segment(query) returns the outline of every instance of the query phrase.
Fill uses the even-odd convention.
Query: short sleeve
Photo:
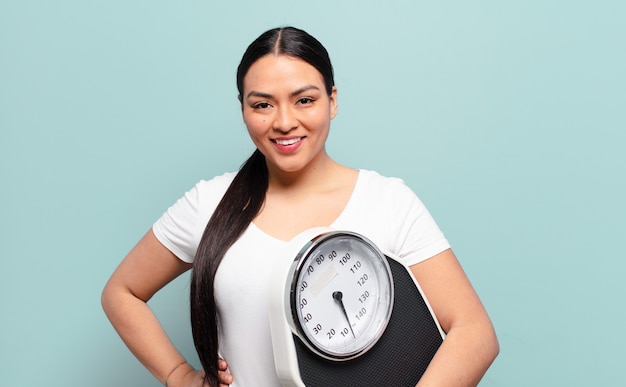
[[[398,228],[396,233],[397,237],[395,244],[397,251],[397,256],[402,260],[405,265],[409,266],[423,261],[450,248],[450,245],[443,233],[426,207],[414,192],[401,181],[397,181],[395,189],[401,199],[393,201],[392,213],[395,213],[394,218],[398,220],[396,224]]]
[[[155,236],[161,243],[181,260],[189,263],[193,262],[199,243],[207,223],[234,177],[234,173],[228,173],[210,180],[201,181],[174,203],[153,225],[152,229]]]
[[[449,248],[449,243],[431,215],[425,206],[415,193],[406,185],[402,179],[382,176],[373,171],[360,170],[360,175],[352,197],[347,209],[333,226],[358,232],[372,240],[380,248],[385,252],[393,255],[404,264],[408,266],[421,262]]]

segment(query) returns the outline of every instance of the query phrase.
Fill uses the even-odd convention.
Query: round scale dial
[[[292,268],[292,279],[289,300],[296,333],[309,348],[324,358],[335,360],[348,360],[362,355],[376,343],[384,331],[390,318],[393,305],[393,282],[389,265],[385,256],[372,242],[359,234],[342,231],[340,232],[328,232],[310,240],[297,256]]]

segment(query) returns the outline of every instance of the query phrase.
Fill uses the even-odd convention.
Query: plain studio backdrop
[[[334,62],[339,93],[339,116],[334,120],[328,142],[329,153],[344,164],[402,178],[421,197],[443,229],[491,315],[501,341],[501,353],[480,386],[626,386],[623,366],[626,337],[622,324],[626,317],[625,286],[626,194],[626,2],[620,1],[341,1],[156,1],[0,0],[0,381],[5,386],[158,386],[158,382],[133,358],[111,327],[100,307],[100,290],[121,259],[169,205],[201,179],[237,169],[253,148],[241,119],[235,84],[235,69],[246,46],[265,29],[290,24],[309,31],[326,45]],[[197,367],[188,320],[188,275],[183,276],[149,302],[180,350]]]

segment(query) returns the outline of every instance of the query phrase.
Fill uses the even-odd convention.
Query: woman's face
[[[327,156],[325,150],[325,142],[329,132],[330,122],[337,113],[336,89],[334,86],[330,97],[326,91],[323,76],[313,66],[302,60],[291,56],[268,54],[257,60],[249,69],[243,80],[243,92],[241,96],[243,118],[252,141],[265,156],[270,172],[297,172],[313,165]]]

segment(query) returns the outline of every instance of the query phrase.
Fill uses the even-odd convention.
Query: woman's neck
[[[337,163],[325,153],[300,170],[291,172],[281,170],[268,164],[269,183],[268,192],[274,192],[289,191],[294,193],[300,190],[323,189],[329,185],[334,185],[333,181],[340,176],[342,172],[345,172],[348,168]]]
[[[253,221],[258,228],[274,238],[287,241],[304,230],[315,227],[329,227],[344,211],[354,191],[358,178],[359,172],[339,164],[328,157],[325,162],[295,173],[272,173],[268,164],[269,184],[263,206]]]

